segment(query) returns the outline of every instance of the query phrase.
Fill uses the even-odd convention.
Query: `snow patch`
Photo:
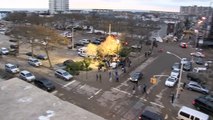
[[[25,97],[18,99],[18,102],[25,103],[31,103],[32,102],[32,98],[28,97]]]
[[[43,116],[39,116],[39,118],[37,119],[42,120],[51,120],[49,119],[55,115],[55,112],[50,110],[47,110],[46,113],[47,114]]]

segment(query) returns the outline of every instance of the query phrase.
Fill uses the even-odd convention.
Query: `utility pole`
[[[109,37],[111,34],[111,24],[109,24]]]
[[[74,51],[74,28],[72,28],[72,48]]]

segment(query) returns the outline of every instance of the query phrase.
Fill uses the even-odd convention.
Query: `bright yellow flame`
[[[121,47],[121,43],[119,42],[118,41],[115,37],[111,36],[108,36],[107,39],[98,46],[98,51],[102,57],[108,55],[113,55],[118,54],[119,50],[120,52]]]

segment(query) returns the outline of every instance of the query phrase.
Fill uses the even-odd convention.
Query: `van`
[[[178,117],[176,117],[180,120],[210,120],[210,119],[209,115],[206,114],[190,108],[185,106],[182,106],[178,113]]]

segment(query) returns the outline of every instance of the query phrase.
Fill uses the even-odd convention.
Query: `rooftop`
[[[104,118],[103,118],[83,109],[77,106],[62,100],[51,94],[38,88],[31,84],[17,78],[14,78],[9,80],[0,82],[0,116],[1,120],[55,120],[104,120]]]

